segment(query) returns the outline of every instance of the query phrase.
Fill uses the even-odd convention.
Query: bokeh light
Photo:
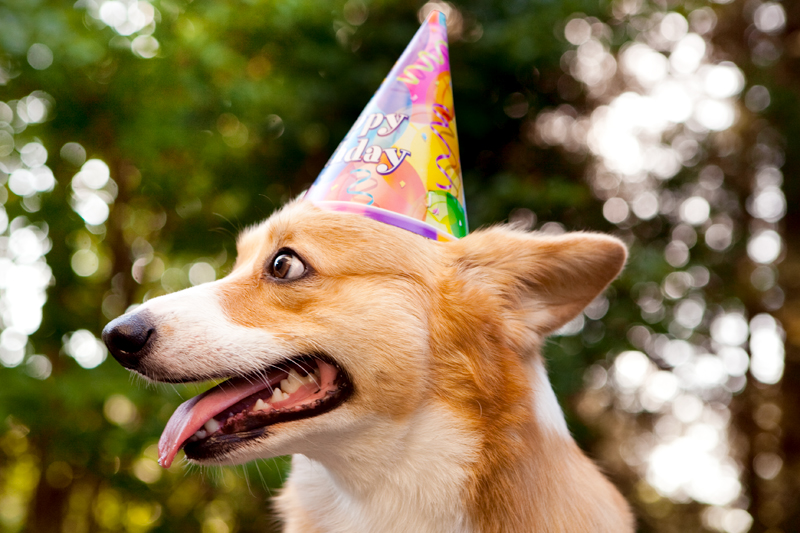
[[[64,347],[66,351],[81,367],[89,369],[94,368],[101,364],[107,358],[107,350],[104,343],[98,339],[88,330],[82,329],[74,332],[66,337],[64,343]]]
[[[36,70],[42,70],[47,69],[51,64],[52,66],[54,56],[52,50],[47,45],[39,43],[35,43],[28,48],[27,59],[29,64]]]
[[[197,285],[213,281],[216,279],[216,271],[213,266],[206,262],[199,261],[193,264],[189,270],[188,276],[189,280],[192,285]]]
[[[103,412],[107,420],[119,426],[129,426],[137,420],[138,414],[135,404],[128,398],[124,395],[120,394],[113,394],[107,398],[104,404]]]
[[[758,30],[767,33],[775,33],[781,31],[785,27],[786,21],[786,14],[783,6],[777,2],[765,2],[756,8],[753,17],[754,23]]]
[[[100,20],[112,28],[121,35],[127,36],[143,30],[149,25],[154,24],[155,13],[155,9],[149,2],[143,1],[131,1],[107,0],[100,3],[98,8],[97,4],[91,5],[96,9],[90,11],[93,15],[96,13]]]
[[[783,376],[785,352],[782,330],[772,316],[768,314],[758,314],[751,319],[750,326],[752,332],[750,338],[750,347],[751,357],[750,370],[754,377],[762,383],[771,384],[777,383]]]
[[[106,163],[98,159],[90,159],[83,164],[80,171],[73,178],[71,184],[71,204],[74,210],[83,218],[87,225],[97,226],[103,224],[108,218],[110,211],[110,206],[116,198],[117,188],[115,181],[110,176],[110,171]]]
[[[780,254],[782,249],[782,240],[779,234],[773,230],[764,230],[753,235],[748,242],[747,251],[750,258],[757,263],[766,264],[774,262]]]

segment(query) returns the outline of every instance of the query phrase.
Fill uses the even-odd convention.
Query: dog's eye
[[[294,253],[288,252],[282,252],[274,258],[272,265],[272,275],[277,278],[287,280],[291,280],[299,278],[305,273],[306,269],[304,264]]]

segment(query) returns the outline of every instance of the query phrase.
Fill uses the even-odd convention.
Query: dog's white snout
[[[135,370],[139,368],[142,358],[147,354],[155,336],[156,329],[150,313],[146,311],[141,311],[122,315],[106,325],[102,333],[102,338],[114,358],[124,367]]]

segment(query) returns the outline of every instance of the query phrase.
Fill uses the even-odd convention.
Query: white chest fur
[[[376,428],[349,451],[333,450],[330,458],[322,454],[314,460],[302,455],[294,455],[289,483],[297,505],[320,530],[329,533],[381,532],[386,533],[467,533],[471,531],[463,504],[468,468],[474,460],[475,442],[458,423],[456,418],[442,409],[430,407],[421,411],[402,427],[389,423]],[[343,439],[332,446],[339,448],[344,444]]]

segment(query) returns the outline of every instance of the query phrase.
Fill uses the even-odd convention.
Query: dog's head
[[[190,459],[202,463],[239,463],[255,458],[290,453],[310,453],[363,433],[363,428],[389,420],[402,423],[424,404],[451,396],[462,402],[491,406],[492,385],[524,376],[523,359],[533,357],[542,338],[574,317],[621,271],[626,255],[624,246],[612,237],[580,233],[551,237],[500,227],[479,231],[453,243],[440,243],[360,216],[322,211],[307,202],[294,202],[239,237],[237,261],[230,275],[220,280],[151,300],[108,324],[102,335],[113,356],[126,367],[154,381],[175,383],[231,378],[180,407],[170,421],[160,443],[162,463],[167,467],[182,446]]]

